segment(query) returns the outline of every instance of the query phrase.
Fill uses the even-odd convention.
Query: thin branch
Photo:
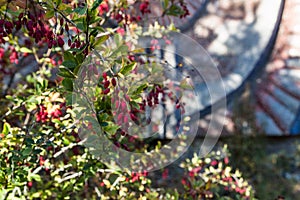
[[[76,27],[78,26],[73,22],[73,21],[68,18],[60,11],[56,8],[54,8],[54,11],[58,13],[69,23]]]
[[[78,172],[69,176],[66,177],[58,181],[58,183],[61,183],[70,179],[71,179],[81,176],[83,174],[81,170],[80,172]]]
[[[76,146],[79,146],[84,144],[84,141],[85,143],[87,139],[85,139],[77,143],[73,143],[68,146],[64,147],[59,151],[56,153],[55,153],[53,157],[56,158],[67,151],[68,150]]]

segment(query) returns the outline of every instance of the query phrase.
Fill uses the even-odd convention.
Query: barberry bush
[[[13,0],[9,1],[0,1],[0,69],[1,73],[0,126],[0,199],[180,199],[219,198],[220,196],[235,197],[250,199],[253,194],[252,188],[237,173],[233,173],[227,166],[228,162],[217,154],[211,154],[206,159],[194,158],[182,166],[186,169],[186,177],[181,181],[186,191],[168,190],[153,187],[147,171],[137,171],[123,170],[101,160],[86,147],[85,140],[80,134],[82,128],[92,131],[95,122],[101,127],[101,134],[105,135],[116,147],[128,151],[145,152],[159,148],[160,143],[139,139],[139,130],[130,128],[130,120],[139,125],[150,123],[146,110],[156,106],[161,102],[170,101],[176,109],[184,113],[184,106],[170,88],[165,88],[159,76],[154,76],[162,71],[163,65],[156,64],[146,57],[136,48],[134,40],[129,41],[123,38],[129,32],[139,32],[134,35],[136,40],[146,32],[142,27],[148,27],[147,35],[154,36],[159,31],[175,30],[174,25],[159,25],[154,18],[168,16],[183,18],[190,15],[184,0],[162,1],[162,15],[154,16],[151,4],[160,2],[144,0],[139,1],[79,0]],[[89,119],[78,124],[78,116],[83,115],[74,104],[74,92],[90,92],[96,121]],[[150,54],[159,46],[158,38],[150,42]],[[86,64],[90,56],[97,54],[99,61]],[[85,82],[94,78],[98,80],[92,89]],[[145,73],[151,74],[146,81],[132,81],[142,80]],[[169,43],[168,38],[162,38],[165,43]],[[100,70],[97,65],[102,66]]]

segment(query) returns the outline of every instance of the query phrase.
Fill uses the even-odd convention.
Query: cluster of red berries
[[[82,48],[87,45],[86,44],[85,42],[81,42],[78,36],[78,35],[76,36],[72,36],[72,39],[68,39],[68,46],[73,49],[75,48],[79,49],[83,49]],[[85,55],[87,55],[88,49],[89,48],[85,48],[85,50],[83,51]]]
[[[19,58],[18,52],[16,50],[13,46],[9,46],[7,50],[6,50],[2,48],[0,48],[0,63],[4,65],[8,63],[5,59],[5,57],[6,51],[9,56],[9,63],[14,64],[18,64]]]
[[[134,22],[140,22],[142,19],[141,15],[134,14],[125,14],[127,13],[124,8],[122,8],[113,13],[111,17],[119,23],[123,22],[126,26],[126,24],[130,24]],[[139,4],[139,8],[138,8],[142,15],[149,14],[147,13],[151,13],[149,1],[147,0]],[[133,12],[135,13],[135,9]],[[130,11],[128,12],[130,13]]]
[[[133,16],[129,14],[126,15],[123,11],[118,11],[118,12],[112,15],[112,18],[118,22],[119,23],[123,22],[125,25],[128,24],[135,22],[138,22],[142,20],[141,16]]]
[[[9,47],[11,51],[10,54],[9,59],[11,64],[12,63],[18,64],[19,60],[18,61],[19,57],[18,54],[16,50],[13,46],[11,46]]]
[[[43,17],[44,17],[42,13],[34,15],[29,12],[25,14],[24,13],[20,13],[16,20],[12,22],[8,20],[0,19],[0,43],[5,43],[4,37],[8,36],[10,34],[15,30],[17,31],[24,27],[28,30],[28,35],[34,39],[36,44],[42,44],[47,43],[49,50],[53,47],[62,47],[65,45],[64,36],[65,31],[69,37],[67,43],[70,48],[82,48],[87,45],[79,39],[78,35],[71,37],[69,31],[70,29],[68,23],[62,18],[59,19],[55,27],[57,27],[53,30],[47,25],[43,21]],[[25,40],[25,44],[28,48],[32,45],[30,40]],[[85,54],[87,54],[87,47],[84,51]],[[60,30],[55,30],[58,26]]]
[[[36,122],[40,122],[45,123],[47,121],[48,117],[48,113],[46,107],[44,105],[40,105],[39,108],[38,113],[36,115]]]
[[[234,182],[233,178],[231,177],[226,177],[228,178],[224,178],[223,181],[227,182],[232,186],[228,186],[224,187],[224,190],[229,191],[236,191],[234,192],[238,193],[242,195],[246,195],[245,194],[247,190],[246,187],[240,187],[235,183]],[[233,188],[232,185],[235,185]]]
[[[146,98],[146,100],[144,100],[142,105],[141,105],[143,109],[141,110],[145,110],[144,109],[146,105],[146,104],[150,107],[152,107],[159,104],[159,94],[163,94],[161,96],[161,101],[165,101],[164,95],[165,95],[164,89],[161,86],[157,85],[149,92],[149,93]]]
[[[109,11],[109,5],[107,1],[103,1],[98,8],[99,14],[100,15],[102,16],[103,15]]]
[[[117,82],[115,77],[112,77],[110,80],[108,77],[106,72],[105,72],[102,74],[103,80],[102,82],[104,90],[101,92],[106,95],[110,92],[110,88],[109,88],[111,84],[114,88],[117,84]]]
[[[8,73],[5,69],[7,68],[3,68],[3,66],[5,63],[4,57],[5,55],[5,49],[4,48],[0,48],[0,72],[4,73],[2,74],[7,74]]]
[[[113,135],[111,139],[113,142],[117,151],[118,148],[121,148],[127,151],[131,152],[135,152],[141,150],[145,150],[143,149],[145,145],[143,141],[142,141],[136,136],[129,135],[125,133],[125,131],[121,130],[121,129],[117,131],[115,135]]]
[[[188,176],[191,178],[195,178],[193,177],[200,172],[202,168],[201,166],[194,168],[188,172]]]
[[[0,43],[5,43],[5,40],[2,38],[8,36],[8,34],[11,34],[14,27],[14,24],[11,22],[7,20],[1,19],[0,20]]]
[[[146,171],[142,171],[144,172],[130,172],[132,173],[125,176],[127,176],[125,180],[126,182],[131,183],[137,182],[142,180],[144,176],[145,177],[149,176],[148,175],[148,172]],[[103,181],[99,183],[100,187],[104,187],[105,185],[105,184]],[[146,191],[149,192],[150,192],[149,188],[146,188]]]
[[[190,13],[187,7],[185,2],[183,0],[182,2],[181,0],[180,5],[182,8],[184,12],[181,16],[180,14],[180,18],[184,18],[190,15]]]
[[[52,48],[54,46],[58,46],[62,47],[64,44],[64,42],[61,36],[57,36],[55,40],[55,35],[52,30],[48,29],[50,28],[44,24],[42,20],[43,16],[43,14],[34,15],[29,12],[27,14],[21,13],[19,15],[17,19],[18,20],[13,21],[13,23],[7,20],[1,19],[0,22],[0,42],[5,44],[5,40],[2,38],[12,33],[14,27],[16,31],[20,30],[22,27],[26,27],[28,31],[28,35],[33,38],[34,38],[36,43],[40,43],[47,42],[49,48]],[[62,33],[58,35],[62,35],[63,31],[60,31]]]
[[[48,121],[52,118],[55,119],[59,118],[63,115],[63,111],[67,110],[66,109],[66,105],[65,103],[61,103],[59,108],[56,109],[49,114],[46,107],[43,105],[39,105],[37,114],[36,115],[36,122],[46,123]]]
[[[149,8],[149,1],[147,0],[143,2],[142,2],[139,7],[139,9],[142,14],[143,15],[149,13],[151,13],[151,10]]]
[[[169,169],[167,168],[165,168],[162,173],[162,177],[164,180],[168,178],[169,176]]]
[[[140,181],[142,177],[146,177],[148,176],[148,172],[146,171],[142,171],[144,172],[132,172],[130,177],[127,177],[126,180],[128,182],[135,183],[133,182]]]
[[[112,103],[114,104],[115,110],[114,112],[113,110],[113,114],[115,114],[116,118],[116,124],[122,127],[121,129],[122,129],[121,135],[125,135],[128,131],[129,125],[129,121],[130,115],[129,106],[127,102],[130,102],[130,98],[127,94],[123,94],[123,96],[123,98],[119,98],[116,96],[119,100],[115,100],[115,98],[112,99]],[[115,90],[115,95],[122,95],[122,94],[119,94],[119,90]]]

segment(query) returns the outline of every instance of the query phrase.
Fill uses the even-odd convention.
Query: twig
[[[78,26],[71,20],[64,15],[61,11],[57,10],[57,8],[54,8],[54,11],[58,13],[69,23],[76,27]]]
[[[24,102],[18,106],[15,106],[10,109],[12,110],[7,111],[1,118],[0,116],[0,120],[2,120],[6,117],[12,113],[12,111],[13,111],[23,106],[24,104],[25,106],[25,102]]]
[[[77,143],[73,143],[68,146],[64,147],[59,151],[52,156],[55,158],[56,158],[68,150],[76,146],[83,145],[84,141],[85,143],[87,139],[85,139]]]
[[[70,179],[71,179],[81,176],[83,174],[80,170],[80,172],[78,172],[69,176],[66,177],[58,181],[58,183],[61,183]]]

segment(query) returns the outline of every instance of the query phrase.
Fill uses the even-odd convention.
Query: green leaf
[[[149,86],[147,85],[149,84],[145,83],[141,85],[137,88],[137,89],[132,92],[133,95],[137,95],[141,94],[144,90],[145,89]]]
[[[169,1],[170,0],[164,0],[162,3],[164,11],[168,6],[169,2]]]
[[[140,108],[139,104],[133,101],[131,101],[130,104],[133,108],[137,109],[141,109]]]
[[[114,51],[113,52],[110,57],[116,57],[120,56],[124,54],[127,54],[128,52],[128,46],[124,45],[122,45],[119,47]]]
[[[168,15],[175,16],[179,16],[183,14],[184,14],[184,12],[181,8],[180,6],[174,4],[173,3],[167,11],[166,9],[166,14]]]
[[[101,4],[103,0],[98,0],[94,1],[94,2],[92,6],[91,11],[92,11],[98,8],[100,4]]]
[[[60,76],[66,78],[77,78],[75,76],[69,69],[65,68],[60,68],[58,74]]]
[[[63,141],[64,145],[69,145],[70,143],[70,142],[67,138],[63,138]]]
[[[98,115],[98,119],[101,123],[102,122],[108,119],[109,117],[110,116],[106,113],[101,113],[103,114]]]
[[[73,101],[73,95],[74,94],[70,93],[66,95],[66,104],[67,106],[71,106]]]
[[[43,150],[39,149],[35,149],[34,151],[33,149],[33,154],[36,155],[40,154]]]
[[[25,53],[32,53],[32,50],[29,49],[25,47],[21,47],[20,50],[20,52]]]
[[[27,156],[31,154],[32,148],[33,147],[29,147],[25,148],[22,152],[22,155],[25,156]]]
[[[62,82],[62,84],[66,90],[72,92],[73,90],[73,81],[70,79],[69,78],[65,78]]]
[[[128,74],[136,67],[137,63],[133,62],[135,63],[130,63],[130,64],[125,66],[120,69],[120,73],[124,75],[127,75]]]
[[[58,6],[58,10],[59,10],[67,16],[73,12],[73,8],[72,8],[71,4],[69,4],[61,3],[59,7]]]
[[[64,66],[70,69],[76,68],[77,66],[77,62],[74,60],[66,60],[61,64]]]
[[[122,36],[119,34],[115,34],[114,37],[114,41],[118,47],[119,46],[120,46],[122,42]]]
[[[86,14],[87,10],[87,5],[83,6],[85,7],[76,7],[78,8],[74,9],[74,12],[80,15],[82,15]]]
[[[94,36],[94,37],[98,35],[99,30],[95,29],[89,29],[93,31],[90,32],[90,36]]]
[[[78,22],[80,23],[76,23],[76,27],[81,30],[84,31],[86,30],[86,28],[83,22]]]
[[[10,123],[9,125],[6,121],[3,126],[2,134],[7,135],[10,131],[11,128]]]
[[[38,182],[41,182],[42,180],[40,176],[41,175],[35,174],[30,174],[29,177],[30,182],[32,180],[34,180]]]
[[[62,0],[56,0],[56,6],[58,7],[62,2]]]
[[[102,127],[105,132],[111,135],[114,135],[116,132],[120,127],[112,122],[106,122],[109,124],[106,126]]]
[[[65,61],[69,61],[69,60],[73,61],[77,61],[76,60],[73,54],[68,51],[65,51],[63,56],[64,60]]]
[[[0,191],[0,199],[5,199],[8,192],[9,191],[3,188],[5,187],[2,187]]]
[[[31,145],[35,143],[33,139],[30,138],[26,138],[25,141],[25,143]]]
[[[78,63],[82,63],[83,62],[85,58],[83,54],[77,54],[75,58],[76,58],[76,62]]]
[[[109,36],[108,35],[104,35],[96,39],[96,41],[93,46],[97,46],[103,43],[108,39],[109,39]]]
[[[54,17],[55,12],[53,11],[55,10],[48,10],[45,15],[46,19],[50,19],[50,18]]]

